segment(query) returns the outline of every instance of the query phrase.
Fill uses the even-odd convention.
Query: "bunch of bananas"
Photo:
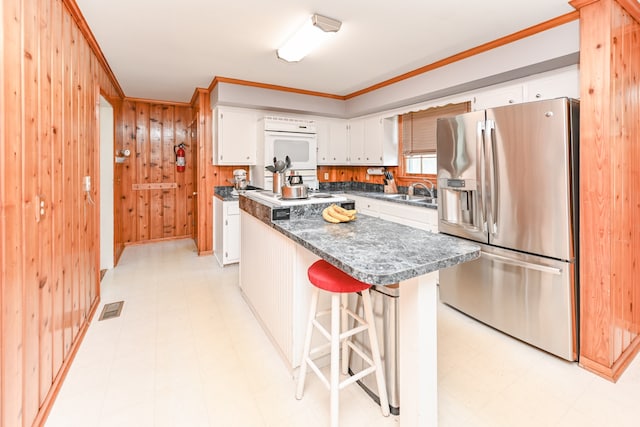
[[[349,210],[343,208],[335,204],[332,204],[323,210],[322,215],[324,220],[331,223],[335,223],[348,222],[356,219],[356,215],[357,211],[355,209]]]

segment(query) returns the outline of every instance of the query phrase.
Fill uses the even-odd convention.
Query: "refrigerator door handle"
[[[486,257],[486,258],[512,265],[548,273],[556,275],[562,275],[562,269],[532,263],[498,255],[492,254],[482,251],[481,253],[481,257]]]
[[[489,204],[490,212],[490,225],[489,232],[493,237],[497,232],[497,225],[498,221],[497,214],[497,201],[498,197],[496,185],[496,169],[494,152],[495,138],[495,120],[486,120],[485,129],[485,140],[488,148],[485,152],[488,159],[489,169],[490,200]]]
[[[480,167],[478,168],[479,180],[480,184],[478,190],[478,198],[479,210],[481,217],[479,222],[483,232],[487,233],[487,225],[486,204],[484,199],[486,182],[485,181],[486,174],[484,157],[485,147],[484,143],[485,139],[484,135],[485,131],[485,121],[477,121],[476,137],[477,157]]]

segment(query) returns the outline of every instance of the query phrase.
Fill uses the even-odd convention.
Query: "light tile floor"
[[[295,382],[239,293],[237,266],[219,267],[212,256],[198,257],[192,240],[180,240],[154,244],[127,247],[118,266],[106,273],[101,285],[101,304],[122,300],[126,302],[119,318],[99,321],[94,317],[46,423],[46,427],[129,426],[163,426],[324,427],[328,425],[328,393],[313,374],[308,377],[304,398],[298,402],[294,396]],[[615,385],[578,367],[537,350],[484,326],[441,304],[439,308],[439,426],[575,426],[640,426],[640,358],[636,359]],[[351,427],[376,427],[399,425],[398,417],[384,418],[374,404],[358,386],[349,386],[341,395],[341,425]]]

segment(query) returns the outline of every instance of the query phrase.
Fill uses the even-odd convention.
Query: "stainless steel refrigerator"
[[[493,108],[438,120],[437,131],[438,199],[439,231],[480,243],[482,251],[479,259],[440,271],[439,290],[441,301],[482,322],[548,352],[568,360],[577,360],[578,340],[578,141],[579,102],[575,100],[560,98]]]

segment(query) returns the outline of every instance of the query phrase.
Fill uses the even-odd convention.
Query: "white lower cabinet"
[[[355,201],[355,207],[360,213],[394,222],[437,233],[438,232],[437,215],[437,210],[428,208],[411,206],[400,203],[392,202],[350,194],[347,197]]]
[[[223,201],[214,196],[213,200],[214,204],[214,255],[216,259],[221,266],[238,262],[240,257],[240,218],[239,201]]]

